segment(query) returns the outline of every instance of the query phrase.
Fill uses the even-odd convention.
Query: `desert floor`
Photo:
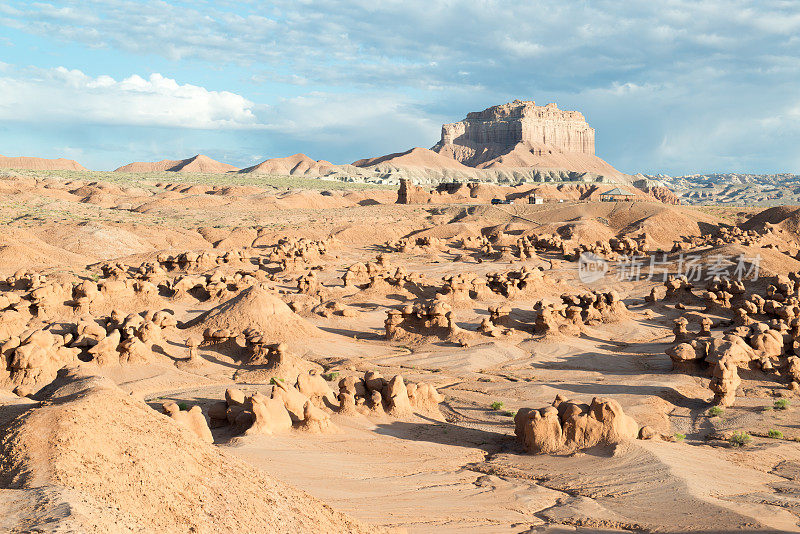
[[[800,504],[800,433],[794,399],[786,380],[761,370],[743,370],[735,404],[714,417],[708,412],[713,398],[707,374],[675,371],[665,351],[674,344],[674,319],[688,315],[712,317],[714,336],[722,336],[730,325],[729,312],[707,312],[699,290],[679,310],[671,300],[644,300],[663,279],[620,280],[618,264],[589,285],[578,280],[578,265],[556,250],[537,250],[531,258],[514,257],[513,248],[519,237],[555,235],[574,245],[648,233],[652,250],[668,250],[684,236],[703,236],[748,220],[754,211],[670,206],[653,202],[605,203],[570,200],[562,203],[492,207],[483,202],[428,205],[395,205],[395,190],[371,188],[285,190],[285,183],[229,186],[158,177],[115,183],[91,176],[26,175],[0,179],[0,278],[39,272],[59,284],[104,280],[101,265],[109,260],[136,267],[166,254],[241,251],[241,261],[169,271],[168,278],[260,271],[269,277],[264,282],[318,332],[312,336],[278,335],[294,355],[323,367],[335,392],[339,378],[372,370],[435,386],[445,397],[438,410],[400,418],[387,415],[344,415],[328,410],[336,431],[315,433],[292,430],[271,435],[239,435],[226,426],[212,429],[215,449],[346,514],[357,522],[418,532],[538,532],[661,531],[669,532],[798,531]],[[185,326],[239,293],[241,287],[213,296],[198,292],[141,299],[109,295],[93,316],[168,308],[177,320],[148,362],[102,366],[82,356],[79,365],[113,381],[122,392],[144,400],[156,413],[165,401],[197,405],[205,412],[231,388],[270,395],[270,379],[248,380],[241,341],[198,347],[199,360],[188,364],[187,337],[203,330]],[[117,501],[111,494],[98,497],[91,484],[75,482],[84,466],[74,465],[76,476],[23,477],[5,462],[0,471],[0,531],[70,531],[70,520],[82,515],[105,531],[152,531],[145,515],[118,524],[108,509],[154,505],[145,495]],[[639,425],[652,427],[662,438],[595,447],[568,454],[527,454],[515,437],[513,415],[518,409],[546,407],[557,395],[587,403],[595,397],[614,398]],[[401,340],[384,339],[387,310],[435,298],[446,276],[516,271],[541,268],[545,279],[518,293],[450,302],[456,324],[470,335],[463,343],[424,333]],[[542,336],[533,331],[537,301],[558,301],[561,295],[615,290],[628,308],[620,318],[580,325],[579,331]],[[770,277],[800,270],[791,226],[782,235],[761,227],[757,244],[704,244],[690,250],[707,255],[727,247],[762,256],[762,281],[751,285],[762,292]],[[47,408],[35,395],[48,381],[27,380],[28,398],[11,394],[21,383],[10,374],[0,386],[0,437],[28,413]],[[394,288],[345,286],[341,277],[352,264],[375,262],[379,254],[390,268],[401,267],[417,281]],[[268,259],[281,238],[324,241],[325,253],[283,266]],[[31,313],[24,328],[39,329],[76,322],[80,314],[64,301],[47,313]],[[476,332],[491,305],[509,304],[512,327],[495,337]],[[102,444],[104,433],[124,434],[113,418],[86,431]],[[321,286],[311,294],[299,292],[297,281],[313,270]],[[743,430],[753,437],[746,447],[733,447],[725,436]],[[26,466],[57,461],[27,450]],[[422,244],[401,253],[392,243],[405,238]],[[177,520],[159,524],[163,531],[189,531]],[[487,253],[469,243],[485,237],[494,249]],[[108,475],[135,484],[119,465]],[[115,413],[114,397],[95,409]],[[776,399],[789,399],[788,409],[773,409]],[[169,506],[150,513],[180,516]],[[215,531],[211,519],[196,530]],[[187,487],[201,474],[185,473]],[[766,438],[770,430],[781,431],[781,439]],[[25,289],[4,289],[28,299]],[[147,442],[147,431],[128,437]],[[676,255],[666,270],[676,273]],[[42,492],[59,490],[51,499]]]

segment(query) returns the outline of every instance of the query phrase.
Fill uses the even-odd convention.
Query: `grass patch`
[[[735,447],[744,447],[751,442],[752,438],[747,432],[742,431],[733,433],[728,440],[731,445]]]
[[[675,433],[673,437],[675,441],[679,442],[683,442],[685,440],[686,436],[685,434],[679,433]]]
[[[724,409],[718,406],[714,406],[710,408],[709,408],[707,412],[708,416],[711,417],[717,417],[723,414],[724,413]]]
[[[0,172],[1,176],[25,176],[37,178],[60,178],[66,180],[76,180],[99,181],[121,185],[147,188],[154,187],[156,183],[181,183],[214,186],[228,186],[232,185],[261,187],[266,189],[289,190],[353,190],[376,189],[396,189],[398,186],[360,182],[348,182],[331,179],[319,179],[299,177],[300,176],[226,173],[221,174],[211,173],[192,173],[166,172],[138,173],[103,171],[37,170],[14,170],[4,169]]]
[[[770,429],[768,432],[768,437],[774,439],[783,439],[783,434],[780,430]]]
[[[494,401],[490,406],[491,410],[498,411],[502,409],[504,405],[504,403],[499,401]]]
[[[286,381],[282,378],[278,378],[272,377],[270,380],[270,385],[277,385],[278,381],[283,382],[285,382]]]
[[[322,374],[322,376],[325,380],[330,381],[336,380],[340,375],[341,374],[337,371],[334,371]]]
[[[791,403],[788,399],[779,399],[775,401],[773,405],[774,409],[779,410],[786,410],[790,407]]]

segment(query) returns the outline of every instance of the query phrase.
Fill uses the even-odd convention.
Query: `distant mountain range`
[[[651,183],[659,183],[671,189],[681,200],[682,204],[713,204],[751,206],[767,206],[791,204],[800,204],[800,175],[786,173],[778,174],[716,173],[712,174],[698,174],[678,176],[656,175],[636,175],[635,178],[647,180]]]

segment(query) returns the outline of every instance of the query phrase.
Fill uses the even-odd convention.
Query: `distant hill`
[[[245,173],[283,175],[312,176],[326,176],[340,172],[339,168],[328,161],[322,160],[316,161],[302,153],[298,153],[288,157],[268,159],[254,166],[242,169],[238,172]]]
[[[115,169],[115,172],[131,172],[136,173],[159,172],[184,172],[207,173],[223,173],[237,171],[238,167],[224,163],[219,162],[203,155],[197,155],[193,157],[181,160],[163,160],[156,162],[134,162]]]
[[[684,204],[718,204],[740,206],[770,206],[800,204],[800,175],[787,173],[773,174],[724,173],[715,173],[711,174],[697,174],[678,176],[657,175],[653,176],[637,175],[639,177],[658,182],[673,190]]]
[[[46,170],[64,170],[85,171],[88,170],[75,161],[63,158],[53,159],[47,159],[35,157],[10,157],[0,156],[0,168],[15,169]]]

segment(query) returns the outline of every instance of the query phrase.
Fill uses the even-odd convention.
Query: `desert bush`
[[[752,439],[750,435],[746,432],[742,431],[733,433],[728,440],[731,445],[735,447],[743,447],[747,445]]]

